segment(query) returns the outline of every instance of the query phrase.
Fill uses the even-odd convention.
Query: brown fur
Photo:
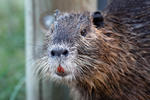
[[[123,2],[118,0],[113,0],[107,8],[103,14],[105,19],[105,24],[104,28],[96,29],[95,28],[98,39],[95,41],[101,44],[97,44],[92,41],[91,46],[94,45],[99,48],[100,52],[94,54],[100,57],[95,59],[104,62],[100,64],[98,63],[92,64],[96,69],[90,69],[90,73],[94,73],[90,75],[88,73],[88,70],[86,76],[82,75],[79,76],[78,84],[76,88],[80,91],[82,100],[149,100],[150,98],[150,44],[149,39],[150,41],[150,31],[148,27],[150,28],[150,14],[148,13],[148,9],[150,9],[150,5],[146,4],[146,0],[142,1],[138,0],[139,1],[133,0],[126,0]],[[139,6],[137,11],[133,12],[127,9],[131,9],[134,2],[135,3],[134,7]],[[120,5],[126,4],[128,2],[127,8],[124,8],[120,6],[117,9],[117,3],[118,5],[120,1]],[[143,26],[135,28],[131,25],[133,24],[138,26],[139,19]],[[145,27],[145,30],[141,30]],[[143,5],[145,8],[142,9]],[[148,22],[149,24],[144,24]],[[105,12],[107,13],[105,16]],[[138,18],[138,20],[135,19]],[[137,13],[134,12],[139,12]]]
[[[58,43],[60,39],[61,34],[64,34],[66,37],[61,37],[62,40],[67,37],[70,44],[73,42],[77,50],[77,56],[73,60],[77,65],[76,72],[74,73],[75,79],[71,81],[71,85],[69,84],[72,89],[72,93],[76,100],[150,100],[150,12],[149,14],[150,8],[150,0],[112,0],[107,7],[103,12],[104,22],[104,27],[97,28],[92,24],[88,13],[85,14],[71,13],[67,16],[62,14],[61,17],[56,20],[58,27],[54,25],[52,29],[55,33],[55,35],[52,31],[54,38],[48,32],[46,44],[47,48],[49,43],[53,42],[52,39],[54,40],[58,39]],[[75,27],[80,24],[82,26],[87,28],[93,31],[88,31],[87,35],[83,38],[79,34],[82,28],[83,27],[77,28]],[[49,71],[49,68],[47,62],[49,62],[44,60],[46,64],[46,69],[45,66],[41,67],[46,75]],[[46,56],[46,60],[49,58]],[[76,34],[74,32],[77,30]]]
[[[146,100],[150,99],[150,68],[148,60],[142,57],[140,59],[140,54],[134,54],[129,51],[133,49],[134,49],[133,42],[129,41],[123,36],[120,36],[117,32],[116,34],[113,30],[105,28],[103,29],[97,30],[96,32],[99,37],[97,41],[98,43],[98,40],[101,44],[100,49],[100,53],[95,53],[95,55],[99,55],[99,58],[96,59],[99,60],[103,62],[104,63],[96,63],[92,65],[96,67],[97,68],[90,70],[90,73],[94,73],[92,75],[88,75],[88,73],[84,76],[80,75],[79,77],[77,89],[83,88],[83,89],[80,94],[85,93],[81,96],[83,96],[83,100],[91,100],[91,96],[93,93],[94,95],[92,100]],[[104,35],[109,33],[108,32],[112,35],[108,37],[106,36]]]

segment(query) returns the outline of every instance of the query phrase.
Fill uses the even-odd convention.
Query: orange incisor
[[[60,73],[64,73],[64,69],[60,64],[57,68],[57,71]]]

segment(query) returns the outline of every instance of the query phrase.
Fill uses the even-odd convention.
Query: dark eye
[[[81,34],[81,35],[85,37],[87,33],[87,31],[88,30],[84,29],[80,32]]]
[[[112,33],[105,33],[103,34],[109,37],[113,36],[112,35]]]

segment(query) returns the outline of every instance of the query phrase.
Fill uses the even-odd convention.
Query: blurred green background
[[[25,80],[24,82],[25,74],[25,60],[24,47],[25,49],[24,40],[25,40],[24,33],[24,0],[0,0],[0,100],[25,100]]]

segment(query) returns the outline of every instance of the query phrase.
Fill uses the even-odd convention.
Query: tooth
[[[64,69],[60,64],[57,68],[57,71],[60,73],[64,73]]]

